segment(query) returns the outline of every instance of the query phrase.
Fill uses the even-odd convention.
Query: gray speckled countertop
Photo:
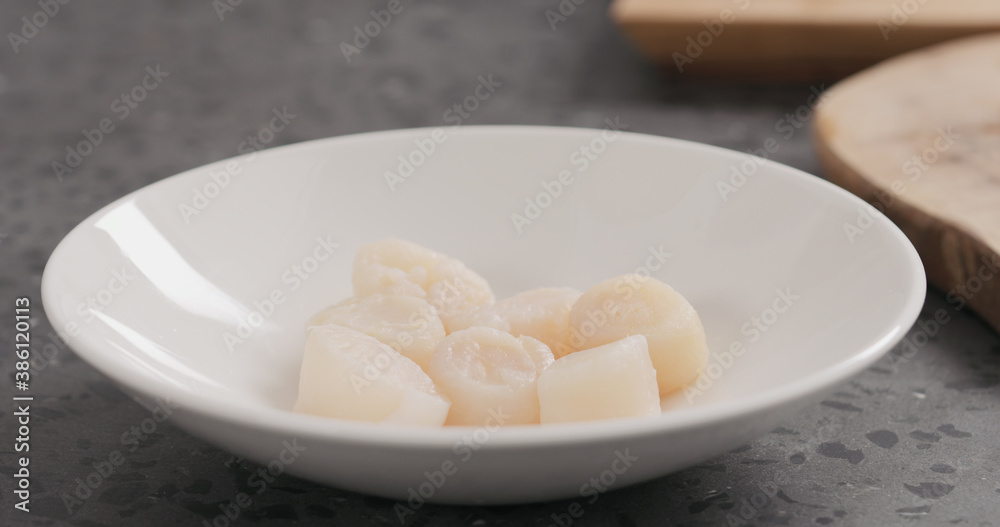
[[[750,86],[663,76],[633,51],[606,18],[606,2],[586,1],[553,31],[544,13],[558,2],[406,2],[390,24],[348,63],[340,48],[382,3],[242,1],[220,19],[215,8],[226,0],[162,1],[154,2],[68,3],[23,41],[8,34],[0,48],[0,300],[10,311],[17,296],[38,297],[42,269],[55,244],[78,222],[117,197],[183,170],[233,155],[245,137],[267,123],[273,108],[286,108],[297,116],[268,146],[364,131],[442,124],[444,110],[470,93],[480,75],[493,75],[503,86],[464,122],[472,124],[503,123],[599,126],[605,116],[618,115],[636,131],[678,137],[739,149],[756,148],[773,136],[779,146],[774,159],[818,174],[807,125],[809,86]],[[910,525],[1000,526],[1000,340],[984,323],[946,303],[940,291],[930,291],[922,320],[945,308],[953,316],[911,359],[891,354],[823,401],[759,439],[720,457],[662,479],[602,495],[573,525],[826,525],[849,526]],[[0,448],[0,525],[205,525],[241,490],[256,467],[163,422],[129,452],[123,466],[71,513],[60,498],[122,444],[122,434],[150,415],[71,352],[54,348],[53,358],[33,377],[32,497],[30,514],[14,511],[13,408],[0,408],[3,442]],[[281,475],[234,524],[398,525],[391,501],[326,488]],[[569,501],[510,507],[467,508],[424,506],[409,525],[550,525]],[[106,117],[116,126],[78,166],[58,179],[50,164]],[[0,4],[0,30],[18,33],[39,8],[34,1]],[[141,101],[123,99],[157,65],[163,73]],[[52,344],[49,324],[36,307],[36,347]],[[5,351],[1,362],[5,380],[13,377],[12,357]],[[12,343],[12,323],[2,323],[0,341]],[[772,498],[761,491],[771,484],[780,489]]]

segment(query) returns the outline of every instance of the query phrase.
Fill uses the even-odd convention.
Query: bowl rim
[[[147,377],[140,382],[121,374],[103,342],[82,331],[74,337],[63,331],[69,321],[57,307],[59,293],[53,277],[71,238],[78,236],[111,210],[141,194],[153,192],[161,184],[180,178],[191,178],[214,166],[256,155],[271,156],[322,147],[330,143],[348,143],[354,141],[378,141],[386,138],[419,136],[443,127],[423,127],[378,131],[315,139],[224,159],[189,169],[144,186],[109,203],[90,215],[67,233],[52,252],[43,272],[40,290],[43,308],[53,329],[78,356],[120,386],[153,400],[168,401],[183,411],[240,428],[255,429],[290,438],[332,441],[377,446],[423,449],[451,448],[478,427],[430,428],[349,421],[299,414],[290,411],[232,399],[209,399],[161,380]],[[709,425],[752,414],[817,395],[854,376],[877,361],[882,355],[901,340],[916,321],[924,303],[927,285],[923,265],[916,250],[901,230],[877,210],[869,212],[882,217],[888,234],[906,256],[911,282],[901,307],[894,315],[881,336],[849,357],[823,370],[744,398],[711,403],[701,407],[672,408],[655,418],[643,417],[560,424],[508,426],[490,432],[488,442],[481,445],[482,449],[508,449],[632,439]],[[602,129],[577,127],[522,125],[464,125],[451,128],[450,134],[475,135],[572,134],[589,137]],[[763,159],[777,171],[766,177],[784,177],[865,207],[866,201],[817,176],[772,160]],[[757,157],[751,154],[687,140],[649,134],[621,131],[622,136],[631,141],[654,142],[682,149],[705,152],[735,160]]]

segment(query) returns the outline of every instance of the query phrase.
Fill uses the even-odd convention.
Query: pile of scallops
[[[704,329],[694,308],[673,288],[647,275],[629,274],[603,281],[582,293],[570,288],[535,288],[497,302],[486,279],[453,258],[404,240],[386,239],[359,247],[351,276],[355,296],[318,312],[309,319],[295,411],[311,415],[370,422],[428,426],[483,426],[549,424],[661,414],[660,398],[697,379],[708,355]]]

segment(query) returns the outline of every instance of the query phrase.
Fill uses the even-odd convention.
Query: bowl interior
[[[827,183],[784,166],[732,152],[669,139],[589,130],[523,127],[471,127],[447,131],[408,130],[315,141],[213,164],[162,181],[113,203],[82,223],[56,250],[45,273],[45,306],[56,327],[73,336],[78,353],[117,380],[139,389],[169,391],[281,411],[290,408],[296,393],[305,319],[316,310],[349,296],[353,253],[360,244],[388,236],[408,239],[460,259],[491,281],[498,298],[541,285],[583,288],[618,274],[645,271],[682,292],[700,313],[717,366],[696,392],[670,398],[667,407],[699,409],[762,395],[882,350],[912,324],[923,298],[923,273],[916,255],[901,233],[878,213],[863,213],[862,202]]]

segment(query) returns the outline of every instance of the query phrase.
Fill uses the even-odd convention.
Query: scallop
[[[456,330],[474,326],[493,327],[507,332],[515,336],[529,336],[546,344],[557,358],[572,351],[568,343],[570,324],[570,310],[581,294],[578,290],[570,288],[538,288],[525,291],[496,303],[485,305],[463,316],[456,317],[452,322]]]
[[[308,322],[307,326],[316,326],[332,324],[350,328],[373,337],[425,368],[438,344],[446,335],[442,322],[428,302],[420,297],[398,295],[374,294],[369,296],[351,298],[318,312]]]
[[[375,338],[350,328],[329,324],[309,328],[301,367],[298,398],[293,409],[297,412],[320,416],[360,421],[427,426],[439,426],[445,423],[450,407],[450,402],[447,397],[439,393],[430,377],[414,362]]]
[[[597,347],[573,353],[557,360],[540,375],[537,383],[541,424],[561,423],[652,415],[657,415],[661,412],[657,381],[657,373],[653,366],[644,336],[636,335]]]
[[[540,421],[536,383],[539,374],[552,364],[554,357],[546,345],[530,337],[515,337],[498,329],[486,327],[472,327],[451,333],[440,343],[430,362],[428,373],[438,387],[453,403],[446,421],[446,425],[484,426],[526,424],[536,424]]]
[[[386,239],[364,245],[358,249],[355,259],[352,279],[356,296],[366,296],[378,293],[421,297],[434,307],[448,332],[453,332],[452,321],[477,307],[495,302],[495,298],[486,280],[459,261],[416,244],[398,239]]]
[[[660,395],[666,395],[696,380],[706,361],[708,353],[705,333],[697,312],[685,298],[665,283],[648,276],[629,274],[607,280],[588,289],[574,305],[571,311],[570,345],[577,350],[592,348],[614,342],[631,335],[644,335],[647,341],[649,354],[656,372]]]

